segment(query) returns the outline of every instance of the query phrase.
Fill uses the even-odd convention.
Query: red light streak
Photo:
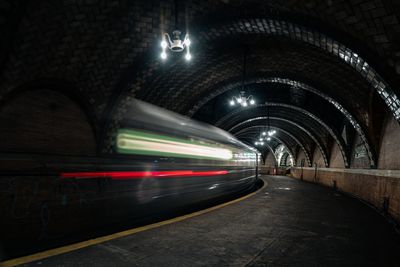
[[[179,170],[174,171],[120,171],[98,172],[79,172],[61,173],[60,176],[62,178],[74,178],[81,179],[102,178],[100,177],[109,178],[116,180],[140,179],[147,178],[151,178],[155,177],[160,178],[177,177],[188,176],[192,177],[197,176],[210,176],[223,175],[228,174],[228,170],[203,171]]]

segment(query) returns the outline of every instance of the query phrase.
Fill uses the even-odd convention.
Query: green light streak
[[[200,141],[190,140],[157,134],[137,130],[119,129],[117,136],[117,152],[121,153],[130,154],[161,156],[167,156],[185,158],[228,160],[232,159],[232,151],[226,148],[220,147],[210,144],[205,143]]]

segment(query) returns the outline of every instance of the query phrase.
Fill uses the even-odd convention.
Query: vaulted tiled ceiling
[[[270,107],[271,125],[280,131],[280,140],[275,140],[276,145],[283,141],[294,153],[301,148],[311,158],[315,149],[320,149],[328,165],[331,146],[335,143],[341,148],[345,163],[349,165],[352,147],[341,136],[344,125],[349,125],[360,138],[368,151],[371,166],[375,166],[384,114],[393,114],[399,121],[400,69],[400,2],[387,0],[317,1],[245,1],[241,0],[207,1],[178,1],[178,28],[185,28],[185,17],[192,39],[193,60],[188,63],[177,55],[164,62],[159,58],[159,42],[162,31],[174,31],[174,1],[130,1],[126,0],[100,1],[92,0],[70,1],[12,1],[0,0],[0,69],[0,99],[6,99],[8,94],[23,87],[46,83],[65,85],[80,99],[94,126],[99,150],[105,153],[112,152],[113,135],[123,119],[131,98],[138,98],[169,109],[219,126],[236,134],[242,141],[249,142],[266,122],[266,107]],[[234,112],[226,102],[241,89],[243,53],[244,45],[248,50],[246,88],[256,98],[259,105],[244,112]]]

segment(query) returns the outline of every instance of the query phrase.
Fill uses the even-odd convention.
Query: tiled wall
[[[316,170],[313,168],[291,168],[291,175],[295,178],[317,183],[327,186],[332,187],[336,186],[339,190],[350,194],[366,201],[374,206],[380,211],[385,212],[385,205],[387,205],[387,213],[398,222],[400,222],[400,170],[372,170],[350,169],[329,169],[321,168]]]

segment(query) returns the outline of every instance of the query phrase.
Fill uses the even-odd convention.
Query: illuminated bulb
[[[268,133],[268,136],[272,136],[273,134],[270,130]]]
[[[261,142],[261,145],[264,145],[264,142]]]
[[[161,43],[161,47],[164,49],[167,48],[167,42],[163,40]]]
[[[256,104],[255,103],[255,102],[252,98],[250,101],[251,106],[252,105]]]
[[[234,100],[231,100],[230,103],[231,106],[234,106],[235,104]]]
[[[167,54],[164,52],[162,52],[161,55],[160,55],[162,59],[166,59],[167,58]]]
[[[192,57],[190,53],[187,53],[185,56],[186,60],[189,61]]]
[[[267,141],[270,141],[272,139],[269,137],[268,136]]]
[[[258,145],[258,142],[255,142],[255,145]]]
[[[259,141],[262,141],[264,139],[260,138]]]
[[[264,132],[261,134],[265,136],[266,134],[266,132]]]
[[[238,103],[242,103],[242,99],[240,98],[238,98],[237,101]]]
[[[242,107],[247,107],[247,105],[248,105],[246,101],[245,102],[244,101],[242,105],[244,106]]]

